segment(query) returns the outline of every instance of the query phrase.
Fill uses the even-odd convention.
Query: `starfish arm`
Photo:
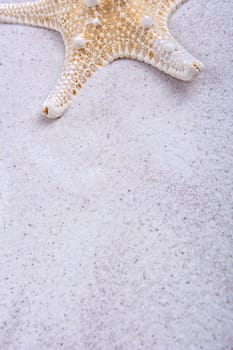
[[[51,91],[43,104],[42,109],[42,114],[51,119],[55,119],[61,117],[68,108],[70,106],[73,96],[76,95],[79,84],[78,79],[76,83],[75,67],[66,60],[65,61],[64,66],[62,71],[61,76],[56,83],[55,87]],[[80,86],[81,89],[81,83]]]
[[[151,50],[152,54],[151,55],[152,59],[147,62],[156,67],[162,71],[178,79],[186,81],[190,81],[199,75],[199,73],[203,70],[204,66],[200,61],[195,58],[180,45],[170,34],[161,38],[155,38],[152,44]]]
[[[42,114],[51,119],[55,119],[61,117],[71,104],[73,98],[78,92],[91,75],[92,73],[96,71],[98,67],[103,66],[104,62],[100,59],[95,59],[93,55],[91,55],[88,49],[82,49],[78,50],[74,48],[69,48],[66,53],[66,56],[61,76],[45,101],[42,108]]]
[[[146,35],[148,38],[147,47],[150,57],[147,57],[145,61],[150,64],[156,67],[162,71],[174,77],[182,80],[189,81],[196,77],[204,68],[203,64],[195,58],[180,45],[169,32],[168,25],[168,20],[172,13],[183,3],[188,0],[161,0],[157,9],[155,17],[156,29],[151,28]],[[153,40],[151,34],[151,33],[153,33]]]
[[[35,2],[31,2],[8,4],[0,4],[0,23],[19,24],[37,26],[45,28],[58,29],[56,23],[53,12],[53,5],[52,1],[51,4],[42,0]]]

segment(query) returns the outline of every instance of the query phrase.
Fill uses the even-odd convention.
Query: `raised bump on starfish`
[[[85,0],[85,4],[89,7],[91,7],[96,6],[100,4],[100,0]]]
[[[97,68],[111,62],[115,59],[124,57],[136,59],[146,62],[175,77],[184,80],[190,80],[196,77],[203,68],[202,63],[197,60],[180,45],[176,41],[169,32],[167,24],[169,17],[184,0],[60,0],[39,0],[38,2],[8,5],[0,3],[0,22],[27,24],[55,29],[61,33],[65,44],[66,56],[61,77],[43,105],[43,114],[50,118],[56,118],[61,116],[69,106],[73,97]]]

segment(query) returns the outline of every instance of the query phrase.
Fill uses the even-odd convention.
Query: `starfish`
[[[65,46],[65,60],[61,75],[42,107],[42,113],[49,118],[57,118],[62,116],[71,103],[72,99],[91,75],[99,68],[119,58],[130,58],[140,60],[152,65],[178,79],[189,81],[196,77],[203,70],[203,64],[184,49],[174,38],[170,33],[168,27],[168,18],[184,0],[40,0],[33,2],[14,4],[0,4],[0,22],[31,25],[55,30],[61,33]]]

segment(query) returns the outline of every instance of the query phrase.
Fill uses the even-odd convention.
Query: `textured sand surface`
[[[64,117],[56,121],[48,121],[38,114],[41,105],[60,72],[64,53],[62,40],[55,32],[29,27],[4,25],[0,26],[0,225],[0,350],[7,350],[116,350],[231,350],[233,346],[233,102],[233,49],[232,1],[189,0],[171,19],[170,26],[174,35],[194,55],[204,62],[207,70],[193,83],[179,82],[142,63],[128,60],[117,61],[93,75]]]

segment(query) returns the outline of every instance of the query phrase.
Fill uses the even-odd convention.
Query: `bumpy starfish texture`
[[[146,62],[179,79],[186,80],[191,80],[196,77],[203,68],[203,64],[190,54],[173,38],[168,29],[168,20],[173,11],[185,0],[40,0],[36,2],[16,4],[0,4],[0,22],[30,25],[53,29],[60,32],[64,40],[66,52],[64,66],[60,78],[43,105],[42,113],[51,118],[57,118],[63,115],[70,104],[73,97],[97,68],[109,63],[118,58],[131,58]]]

